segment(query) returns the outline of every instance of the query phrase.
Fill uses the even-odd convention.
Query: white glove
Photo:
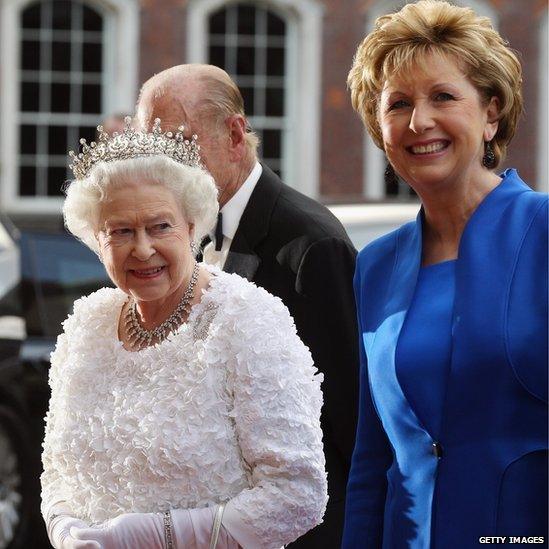
[[[191,548],[196,549],[209,549],[213,525],[218,506],[188,510],[172,510],[172,527],[175,549]],[[219,533],[216,549],[240,549],[240,546],[224,527],[222,523]]]
[[[76,540],[96,540],[100,545],[101,549],[165,549],[164,516],[160,513],[127,513],[107,521],[101,525],[94,527],[72,528],[70,533]],[[208,548],[215,514],[217,507],[199,509],[171,511],[171,528],[173,544],[175,549]],[[237,549],[239,545],[222,526],[218,540],[217,549]]]
[[[95,540],[101,549],[164,549],[164,528],[162,515],[157,513],[126,513],[109,520],[100,525],[93,527],[75,527],[71,529],[72,536],[78,540]]]
[[[47,529],[49,538],[53,546],[57,549],[101,549],[101,545],[92,539],[82,538],[76,539],[70,534],[71,528],[84,528],[88,526],[84,521],[65,514],[57,515],[52,519],[49,520]]]

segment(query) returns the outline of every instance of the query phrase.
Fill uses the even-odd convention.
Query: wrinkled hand
[[[100,544],[92,539],[83,537],[76,540],[71,534],[71,529],[76,528],[86,528],[89,526],[83,521],[67,515],[62,515],[53,519],[49,532],[50,540],[56,549],[101,549]]]
[[[70,528],[70,534],[77,540],[93,540],[98,543],[95,547],[103,549],[164,549],[164,529],[162,515],[154,513],[128,513],[123,514],[100,525],[93,527],[83,526]]]

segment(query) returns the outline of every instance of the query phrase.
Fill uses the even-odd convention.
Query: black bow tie
[[[217,222],[214,233],[215,245],[215,251],[221,251],[223,242],[223,231],[222,214],[220,211],[218,214]],[[212,241],[211,235],[206,235],[201,242],[201,250],[203,251],[206,246]]]

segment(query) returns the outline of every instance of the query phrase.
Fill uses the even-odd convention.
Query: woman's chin
[[[408,169],[409,175],[407,181],[416,191],[424,189],[435,189],[446,182],[452,180],[452,175],[451,170],[444,166],[421,166],[414,169]]]
[[[153,302],[165,298],[168,292],[165,290],[150,288],[138,288],[130,287],[127,292],[135,301],[142,302]]]

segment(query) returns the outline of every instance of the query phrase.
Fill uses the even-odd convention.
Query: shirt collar
[[[223,236],[232,240],[234,237],[244,210],[255,187],[262,173],[262,166],[257,160],[255,165],[247,178],[235,194],[231,198],[221,209],[223,216]]]

